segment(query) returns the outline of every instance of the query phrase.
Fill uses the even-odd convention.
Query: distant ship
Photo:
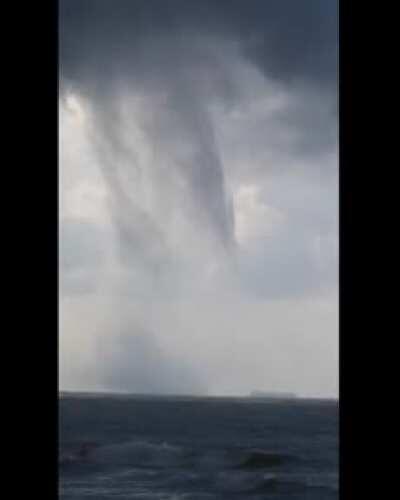
[[[281,400],[294,399],[297,397],[296,394],[289,392],[274,392],[256,391],[252,391],[249,396],[251,398],[257,399],[272,400]]]

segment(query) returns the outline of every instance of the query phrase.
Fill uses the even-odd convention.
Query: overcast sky
[[[268,0],[264,1],[154,0],[60,0],[59,168],[60,172],[60,389],[113,390],[145,393],[246,394],[253,390],[293,391],[303,396],[336,397],[338,393],[338,214],[337,5],[336,0]]]

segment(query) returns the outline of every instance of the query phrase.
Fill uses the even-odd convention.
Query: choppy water
[[[120,499],[220,499],[333,500],[338,500],[338,402],[295,400],[288,402],[262,402],[245,399],[210,398],[190,399],[171,398],[83,397],[63,397],[60,401],[60,435],[59,470],[60,498],[64,500],[93,499],[97,500]]]

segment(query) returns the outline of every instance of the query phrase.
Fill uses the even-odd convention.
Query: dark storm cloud
[[[111,69],[128,63],[130,54],[135,53],[135,58],[130,61],[133,66],[145,55],[140,49],[141,40],[167,35],[180,35],[182,46],[189,42],[186,36],[195,33],[231,39],[240,44],[243,54],[253,61],[271,77],[287,81],[298,78],[333,87],[336,83],[337,33],[337,2],[333,0],[309,0],[303,1],[281,0],[225,0],[213,1],[174,0],[170,1],[150,0],[120,0],[111,3],[105,0],[62,0],[60,4],[60,16],[61,68],[62,74],[68,77],[82,79],[96,67],[100,79],[104,79]],[[162,52],[157,60],[152,60],[156,65],[164,58]],[[163,63],[173,65],[175,61],[171,60]]]
[[[219,1],[143,1],[63,0],[60,5],[60,67],[62,91],[70,86],[84,93],[94,104],[100,163],[113,200],[113,217],[122,239],[122,248],[139,248],[138,240],[144,245],[143,254],[154,253],[154,247],[160,248],[164,245],[161,231],[146,213],[139,213],[125,194],[118,180],[118,159],[124,155],[131,168],[135,168],[135,154],[118,135],[120,123],[114,97],[127,87],[145,93],[151,103],[163,95],[163,102],[154,113],[156,119],[144,126],[153,144],[164,140],[164,157],[177,149],[177,143],[182,135],[191,150],[185,157],[172,157],[173,168],[185,181],[196,213],[197,223],[208,225],[225,247],[234,244],[234,225],[232,204],[226,189],[223,169],[206,105],[213,99],[232,106],[238,90],[224,68],[224,44],[234,44],[239,55],[256,65],[269,78],[287,85],[293,84],[325,92],[327,100],[335,100],[334,79],[336,68],[336,3],[319,1],[296,2],[278,1],[259,2]],[[297,114],[301,129],[308,130],[315,119],[314,107],[310,105]],[[296,147],[301,150],[319,142],[314,134],[311,141],[307,131],[297,139]],[[333,134],[321,133],[321,141],[325,141]],[[107,160],[106,147],[113,152]],[[291,121],[292,117],[282,116],[283,121]],[[125,223],[129,214],[129,225]]]

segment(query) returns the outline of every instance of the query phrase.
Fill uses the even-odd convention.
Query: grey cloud
[[[301,173],[309,177],[313,183],[316,175],[331,183],[336,183],[338,131],[335,111],[329,102],[324,101],[322,94],[313,94],[295,89],[290,95],[289,101],[284,103],[277,110],[265,111],[252,109],[252,103],[245,100],[238,104],[239,113],[228,113],[218,125],[218,135],[220,139],[220,145],[224,152],[224,164],[229,175],[232,175],[237,182],[260,182],[268,176],[280,176],[289,172],[296,176]],[[260,99],[260,107],[273,102],[274,90],[271,91],[271,97],[262,99],[262,91],[257,88],[257,94]],[[267,83],[263,91],[267,94],[270,90]]]
[[[312,239],[309,234],[305,233],[304,227],[297,228],[293,225],[283,231],[277,237],[265,240],[262,245],[251,251],[244,251],[239,254],[239,262],[238,269],[242,288],[255,299],[277,299],[309,297],[318,297],[324,294],[327,290],[332,291],[337,285],[337,272],[335,260],[328,255],[330,259],[328,268],[320,268],[311,247]]]
[[[97,287],[100,272],[105,260],[104,248],[107,237],[103,230],[92,222],[74,218],[63,218],[60,224],[60,250],[59,255],[60,277],[60,284],[62,295],[94,293]]]
[[[317,297],[329,290],[336,289],[338,281],[337,250],[338,220],[338,205],[337,178],[322,179],[317,175],[306,175],[294,172],[272,176],[261,193],[258,201],[278,211],[284,220],[273,232],[251,247],[240,252],[238,257],[240,278],[244,287],[253,297],[273,299],[280,299],[290,297]],[[317,244],[320,240],[323,246],[318,251]]]
[[[288,149],[293,154],[300,155],[307,160],[313,157],[326,153],[326,151],[335,151],[337,144],[337,98],[336,94],[332,96],[328,95],[321,90],[308,88],[304,89],[300,88],[299,91],[294,90],[294,95],[288,108],[274,116],[276,127],[287,131],[291,138]]]
[[[60,225],[60,239],[61,243],[60,254],[60,264],[63,270],[81,268],[85,268],[99,265],[104,259],[103,245],[105,236],[104,231],[93,222],[75,218],[63,218]]]

